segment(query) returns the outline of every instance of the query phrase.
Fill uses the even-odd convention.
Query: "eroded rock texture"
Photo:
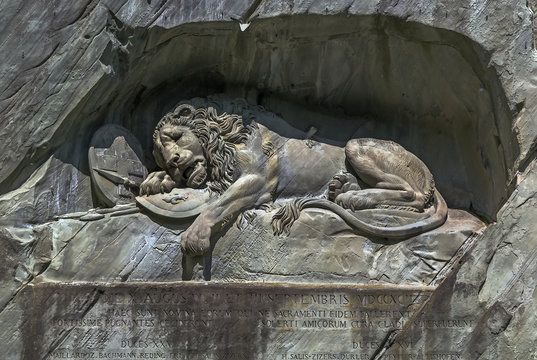
[[[451,234],[448,220],[443,237],[423,238],[385,251],[380,244],[353,242],[347,245],[354,251],[331,259],[317,247],[327,245],[324,235],[315,244],[307,236],[294,242],[280,238],[280,247],[263,248],[263,241],[247,247],[233,227],[215,248],[212,266],[214,279],[348,281],[339,274],[351,274],[362,282],[406,283],[442,281],[415,321],[439,321],[447,318],[472,319],[462,331],[441,332],[431,339],[409,324],[395,337],[413,342],[423,357],[454,352],[468,359],[535,358],[535,274],[534,203],[536,175],[533,169],[536,139],[535,48],[534,1],[370,1],[137,1],[24,2],[9,0],[0,5],[0,41],[3,57],[0,67],[0,217],[3,266],[0,319],[4,325],[0,337],[9,358],[32,358],[31,352],[23,352],[16,328],[24,322],[16,294],[36,277],[44,281],[95,281],[174,280],[180,276],[180,260],[176,240],[182,225],[159,224],[141,213],[106,221],[53,220],[56,215],[83,212],[99,204],[92,198],[87,153],[92,135],[104,124],[119,124],[131,130],[141,143],[146,167],[153,169],[150,134],[157,120],[180,100],[223,93],[227,98],[240,97],[280,115],[264,119],[286,136],[303,137],[311,127],[317,128],[316,140],[342,145],[350,137],[375,137],[396,140],[421,158],[431,170],[450,207],[473,211],[493,223],[481,234],[470,239]],[[277,269],[279,250],[289,252],[295,246],[326,268]],[[390,336],[373,356],[405,353]],[[253,250],[273,253],[265,262],[248,262]],[[466,218],[468,237],[481,226],[479,220]],[[297,226],[305,227],[319,215],[309,211]],[[260,213],[253,224],[269,221]],[[449,262],[458,250],[461,262]],[[333,222],[333,218],[324,216],[318,221]],[[435,275],[447,262],[446,272]],[[449,214],[456,220],[458,209]],[[425,323],[440,329],[439,323]],[[418,270],[407,271],[413,263]],[[398,252],[396,262],[390,252]]]

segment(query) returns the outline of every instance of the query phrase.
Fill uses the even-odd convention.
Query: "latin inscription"
[[[33,326],[37,329],[37,343],[43,344],[37,351],[46,359],[270,359],[287,360],[370,359],[383,347],[389,334],[409,326],[426,331],[459,331],[472,326],[472,319],[417,319],[412,317],[415,311],[432,292],[429,288],[368,287],[350,286],[345,287],[251,284],[180,284],[168,286],[128,286],[56,288],[50,284],[38,289],[46,300],[36,314]],[[409,341],[397,341],[390,346],[400,348],[397,355],[386,355],[381,359],[459,359],[457,351],[432,354],[424,354]],[[308,352],[297,352],[292,349],[308,349]]]

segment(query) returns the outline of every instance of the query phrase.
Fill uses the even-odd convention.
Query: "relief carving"
[[[273,216],[272,226],[275,234],[287,233],[303,208],[314,207],[333,211],[359,232],[375,237],[394,239],[408,238],[441,226],[447,218],[447,206],[434,184],[433,176],[421,160],[394,142],[367,138],[350,140],[344,148],[306,140],[284,138],[255,121],[245,125],[240,115],[219,113],[212,107],[195,108],[184,103],[163,117],[157,125],[153,135],[154,157],[161,170],[151,173],[140,186],[139,204],[160,215],[173,210],[175,206],[182,206],[192,215],[198,210],[199,214],[188,228],[181,235],[181,247],[186,255],[203,255],[209,250],[211,236],[248,210],[283,205]],[[190,203],[193,190],[199,195],[194,206]],[[182,210],[174,212],[180,217]]]

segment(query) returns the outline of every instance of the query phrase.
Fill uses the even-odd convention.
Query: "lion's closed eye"
[[[180,140],[183,136],[184,132],[182,131],[172,131],[165,134],[171,141],[176,141]]]
[[[161,134],[160,137],[160,141],[163,143],[169,142],[174,140],[168,135],[166,134]]]
[[[182,138],[183,134],[183,132],[173,132],[175,133],[171,133],[163,134],[161,136],[161,141],[162,143],[171,142],[177,142]]]

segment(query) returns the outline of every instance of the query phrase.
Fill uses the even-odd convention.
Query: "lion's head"
[[[154,145],[153,154],[158,165],[172,177],[177,184],[181,183],[193,188],[200,188],[206,185],[212,190],[221,193],[227,189],[232,182],[235,169],[237,165],[235,155],[236,149],[235,145],[246,141],[251,132],[251,126],[244,126],[241,116],[223,113],[219,116],[213,107],[195,109],[192,105],[182,104],[173,111],[167,114],[158,122],[153,135],[153,141]]]

